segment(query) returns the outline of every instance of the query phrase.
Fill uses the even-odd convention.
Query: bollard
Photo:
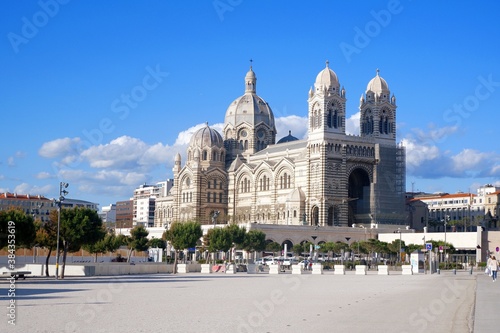
[[[473,273],[473,269],[471,266],[470,271],[470,275],[474,274]]]
[[[438,276],[440,273],[440,269],[438,267],[437,272]]]
[[[456,275],[456,269],[453,269],[453,274]]]

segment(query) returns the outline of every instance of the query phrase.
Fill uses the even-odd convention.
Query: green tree
[[[57,211],[51,211],[48,220],[42,223],[37,222],[39,225],[36,232],[35,243],[40,247],[48,249],[48,254],[45,261],[45,274],[48,278],[50,276],[49,269],[49,263],[52,252],[56,247],[57,231]]]
[[[405,252],[409,254],[413,253],[415,251],[421,250],[425,247],[424,246],[423,244],[409,244],[405,246]]]
[[[138,225],[130,230],[130,236],[127,240],[127,246],[129,250],[129,253],[127,258],[127,262],[129,262],[133,251],[144,251],[148,250],[149,246],[149,241],[147,237],[150,233],[142,225]]]
[[[265,233],[259,230],[250,230],[250,231],[246,233],[244,243],[243,241],[242,248],[245,250],[250,252],[261,251],[265,250],[266,246]]]
[[[294,244],[292,248],[292,252],[298,257],[300,256],[303,251],[303,247],[302,245],[297,243],[298,244]]]
[[[165,249],[166,245],[164,240],[159,238],[153,238],[148,242],[149,247],[154,248],[158,248]]]
[[[231,248],[233,244],[230,230],[227,228],[213,228],[208,231],[204,238],[204,243],[210,253],[214,253],[214,263],[215,261],[215,253],[220,251],[227,252]]]
[[[273,253],[273,256],[275,256],[276,252],[280,252],[281,250],[281,245],[279,243],[275,242],[270,242],[266,244],[266,246],[265,250]]]
[[[70,209],[60,209],[60,240],[62,241],[63,253],[63,264],[61,272],[61,279],[63,279],[67,255],[68,252],[74,252],[79,250],[82,245],[95,243],[102,239],[105,235],[105,231],[102,227],[102,221],[97,212],[88,208],[77,207]]]
[[[0,250],[8,245],[15,245],[15,248],[30,248],[34,243],[36,235],[36,227],[32,216],[26,214],[19,208],[12,208],[4,211],[0,211]],[[10,220],[14,223],[9,224]],[[9,236],[10,235],[15,235],[15,237]]]
[[[240,248],[244,242],[245,239],[246,229],[235,224],[230,224],[227,228],[231,238],[233,244],[236,248]]]
[[[94,243],[86,244],[81,245],[83,248],[90,253],[95,255],[94,262],[97,262],[97,255],[116,251],[121,245],[119,241],[117,241],[117,237],[113,231],[107,232],[103,226],[103,231],[105,235],[102,239]]]
[[[197,242],[202,236],[203,234],[200,223],[196,222],[174,222],[170,227],[165,233],[165,240],[170,241],[175,250],[174,264],[173,273],[175,274],[177,270],[178,252],[185,249],[196,246]]]
[[[244,242],[246,233],[246,229],[243,227],[241,227],[236,224],[230,224],[227,228],[231,238],[232,242],[232,247],[236,249],[241,249]],[[231,259],[234,260],[234,258]]]

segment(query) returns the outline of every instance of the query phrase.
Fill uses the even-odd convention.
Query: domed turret
[[[379,71],[377,68],[377,73],[375,77],[368,83],[366,91],[367,95],[370,91],[371,92],[375,94],[375,96],[380,96],[384,95],[388,96],[390,92],[388,86],[387,82],[379,75]]]
[[[316,78],[315,84],[314,84],[316,92],[320,92],[321,90],[326,91],[338,91],[339,85],[338,77],[334,71],[329,68],[329,63],[330,62],[326,61],[326,68],[319,72]]]
[[[365,96],[362,95],[360,101],[360,122],[361,136],[367,136],[376,138],[385,142],[395,143],[396,133],[396,111],[395,98],[390,96],[390,91],[387,82],[380,76],[378,68],[376,76],[369,81],[366,89]]]

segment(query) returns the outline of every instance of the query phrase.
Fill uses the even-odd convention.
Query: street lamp
[[[346,241],[349,247],[349,240],[352,238],[350,237],[345,237]],[[351,258],[352,256],[352,250],[351,252]]]
[[[40,203],[40,202],[36,205],[37,209],[36,210],[34,209],[31,210],[33,217],[34,222],[36,219],[36,215],[39,215],[41,207],[43,207],[44,203]],[[36,256],[37,246],[40,244],[34,244],[33,249],[33,262],[35,265],[36,261]]]
[[[60,182],[60,184],[59,199],[55,201],[58,206],[58,218],[57,227],[56,260],[56,265],[55,276],[56,280],[58,279],[59,265],[59,259],[60,255],[59,251],[60,233],[60,223],[61,209],[62,203],[65,199],[65,197],[69,192],[65,190],[69,185],[69,184],[64,182]]]
[[[402,248],[401,243],[402,241],[401,232],[400,228],[398,228],[399,238],[399,260],[398,260],[401,264],[402,260],[401,261],[402,254],[401,250]]]
[[[450,220],[450,216],[449,215],[445,215],[445,218],[442,220],[444,224],[444,244],[443,248],[444,252],[445,265],[445,269],[447,269],[447,263],[446,250],[447,246],[446,245],[447,239],[446,235],[447,236],[446,232],[447,226],[448,221]]]

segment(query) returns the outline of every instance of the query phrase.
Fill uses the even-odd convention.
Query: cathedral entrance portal
[[[359,219],[361,215],[370,213],[370,182],[368,174],[366,171],[360,168],[358,168],[353,170],[349,176],[348,195],[348,226],[351,227],[354,223],[359,223]]]
[[[314,225],[319,225],[319,210],[318,206],[313,206],[311,210],[311,225],[316,226]]]

